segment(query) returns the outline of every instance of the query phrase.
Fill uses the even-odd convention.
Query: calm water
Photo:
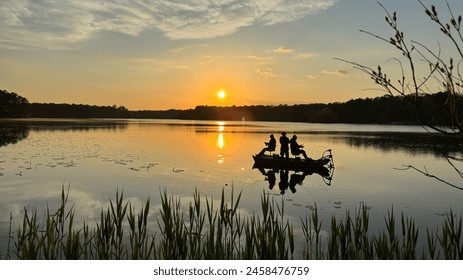
[[[437,150],[450,149],[419,127],[364,125],[332,125],[258,122],[227,122],[160,120],[43,120],[0,120],[0,245],[4,250],[10,215],[20,217],[25,207],[43,212],[47,205],[53,208],[59,200],[61,188],[70,186],[70,202],[80,217],[92,221],[96,220],[101,209],[107,207],[109,199],[114,199],[117,190],[123,190],[124,196],[136,206],[142,205],[149,196],[154,211],[158,206],[160,190],[166,188],[169,193],[180,196],[184,202],[191,200],[195,187],[202,195],[219,200],[222,189],[228,194],[234,186],[235,192],[242,191],[241,212],[246,213],[259,212],[260,198],[264,191],[280,202],[284,199],[286,216],[296,224],[316,205],[324,219],[324,227],[328,226],[331,214],[342,216],[348,210],[353,211],[365,202],[370,209],[372,227],[383,225],[383,217],[393,207],[395,213],[404,213],[414,217],[420,226],[434,228],[451,208],[460,213],[463,200],[463,191],[453,188],[413,171],[396,170],[404,165],[426,167],[428,171],[461,185],[461,181],[444,160],[436,158]],[[287,131],[289,137],[295,132],[310,157],[317,158],[327,149],[332,149],[335,163],[333,178],[329,183],[316,173],[303,179],[303,183],[282,195],[278,185],[280,173],[276,173],[276,185],[270,190],[268,180],[258,169],[252,169],[253,161],[251,155],[260,151],[272,132],[278,138],[281,131]],[[13,223],[14,229],[19,225],[19,217]]]

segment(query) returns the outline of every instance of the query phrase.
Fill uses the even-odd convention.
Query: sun
[[[217,91],[217,97],[220,99],[224,99],[226,96],[226,91],[222,89],[221,89]]]

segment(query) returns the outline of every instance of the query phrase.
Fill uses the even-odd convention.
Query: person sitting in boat
[[[267,147],[263,148],[261,152],[258,154],[256,155],[261,156],[267,151],[271,152],[275,151],[276,147],[276,138],[275,140],[273,133],[272,135],[271,133],[269,142],[264,142]]]
[[[290,141],[290,149],[292,154],[296,156],[301,154],[303,155],[305,159],[309,159],[306,153],[302,148],[303,148],[303,145],[298,144],[297,141],[297,136],[295,135],[293,135]]]

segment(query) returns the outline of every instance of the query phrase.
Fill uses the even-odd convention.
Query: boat
[[[309,175],[317,174],[321,176],[326,184],[330,187],[334,173],[334,162],[331,150],[330,149],[325,151],[319,159],[302,159],[298,157],[292,158],[283,158],[278,155],[253,155],[254,163],[253,168],[259,169],[262,174],[266,175],[267,179],[270,183],[269,174],[277,172],[281,174],[288,174],[288,171],[295,171],[291,176],[291,180],[288,185],[293,187],[297,184],[301,184],[305,177]],[[299,179],[295,180],[297,176]],[[302,174],[298,173],[302,171]],[[294,181],[292,185],[291,181]]]
[[[317,159],[301,159],[300,157],[288,158],[283,158],[276,154],[270,155],[253,155],[254,163],[253,168],[268,168],[282,170],[307,171],[312,171],[315,173],[319,173],[318,170],[330,169],[334,168],[334,163],[332,153],[330,148],[323,153],[321,158]]]

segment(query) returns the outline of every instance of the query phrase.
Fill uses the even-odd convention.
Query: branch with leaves
[[[400,77],[395,79],[380,66],[373,68],[359,63],[337,58],[337,59],[349,64],[361,71],[371,78],[375,84],[379,86],[388,94],[392,96],[400,96],[412,103],[413,112],[408,112],[415,117],[416,121],[431,131],[437,132],[445,136],[450,145],[456,145],[461,146],[463,152],[463,78],[461,74],[460,67],[463,60],[463,52],[462,15],[455,16],[450,5],[446,0],[446,5],[450,16],[448,22],[443,21],[439,15],[434,5],[427,7],[421,0],[417,0],[424,9],[425,13],[432,22],[436,23],[440,30],[451,43],[445,45],[453,47],[451,51],[456,60],[450,54],[449,58],[445,58],[439,41],[437,50],[433,50],[429,47],[417,41],[408,39],[400,27],[397,12],[390,13],[384,5],[378,2],[385,13],[385,21],[392,32],[392,36],[381,36],[365,30],[359,31],[382,41],[398,50],[400,54],[399,58],[392,58],[387,61],[395,61],[398,66]],[[442,156],[446,159],[459,176],[463,179],[463,172],[456,166],[455,162],[463,162],[463,155],[448,155],[443,152]],[[443,92],[444,99],[441,104],[426,104],[418,97]],[[408,169],[414,169],[425,175],[449,183],[423,170],[408,165]],[[424,112],[436,112],[432,118],[424,118]],[[426,69],[423,76],[418,75],[422,69]],[[430,90],[437,85],[437,91]],[[424,61],[425,67],[421,65]]]

